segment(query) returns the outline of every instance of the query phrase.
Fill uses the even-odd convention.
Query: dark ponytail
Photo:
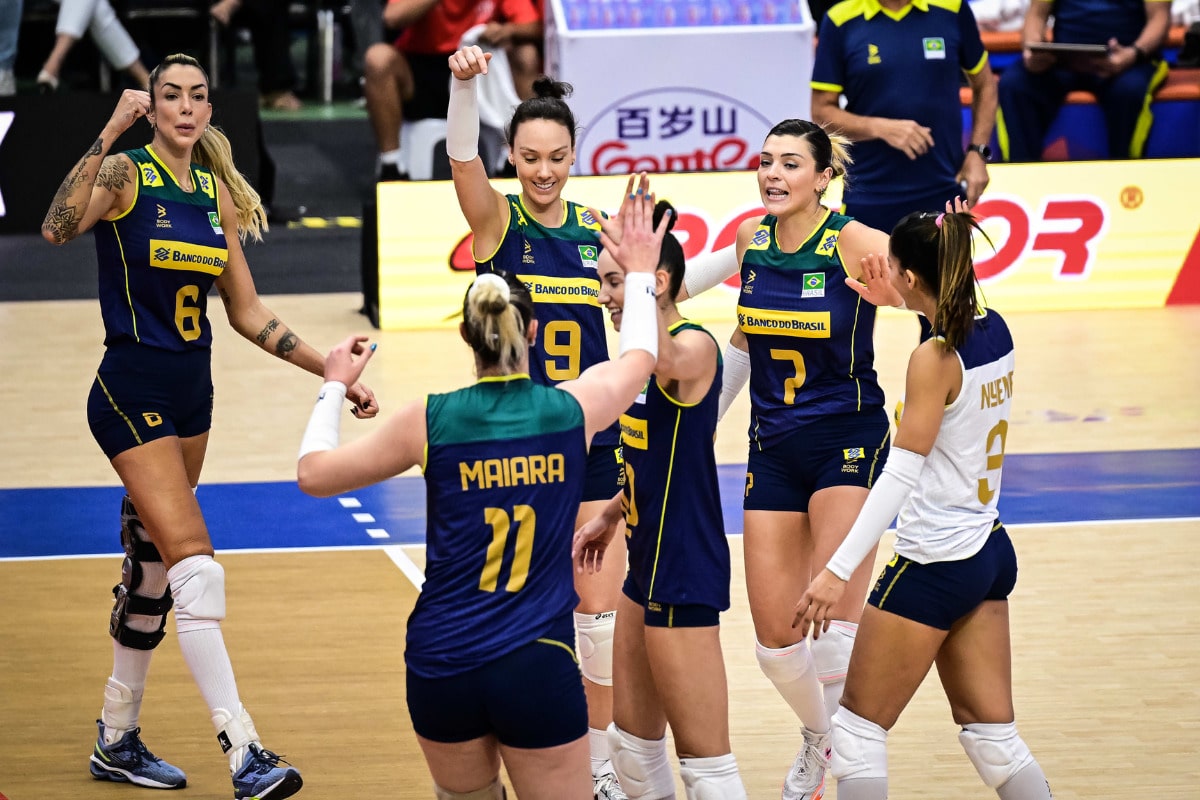
[[[655,206],[653,214],[653,225],[656,230],[664,215],[669,209],[671,213],[668,219],[667,230],[661,245],[658,268],[667,271],[669,276],[668,296],[673,299],[678,296],[683,281],[685,269],[685,259],[681,244],[671,231],[678,219],[678,214],[670,203],[665,200],[659,200]]]
[[[568,83],[557,81],[544,75],[537,78],[533,83],[534,97],[525,100],[518,105],[505,131],[506,141],[511,148],[520,124],[529,120],[544,119],[561,124],[568,130],[572,147],[575,145],[576,131],[576,123],[573,113],[564,99],[573,92],[573,87]]]

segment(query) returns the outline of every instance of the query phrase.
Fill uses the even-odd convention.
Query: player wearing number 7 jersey
[[[837,705],[869,578],[870,564],[855,572],[845,598],[834,612],[838,621],[830,634],[811,647],[790,625],[791,609],[807,584],[839,544],[887,459],[889,424],[873,365],[874,303],[899,304],[897,294],[866,300],[846,284],[859,278],[864,255],[886,251],[887,235],[826,208],[820,199],[833,177],[844,174],[849,161],[845,140],[806,120],[785,120],[771,130],[763,143],[757,177],[766,215],[740,225],[735,249],[741,269],[737,330],[725,357],[723,409],[749,376],[751,387],[750,443],[744,499],[744,547],[748,596],[757,640],[756,654],[761,668],[800,719],[804,741],[783,784],[783,800],[814,800],[820,798],[828,752],[829,716]],[[702,288],[712,270],[703,265],[684,279],[689,295]]]
[[[298,472],[301,489],[324,497],[376,482],[419,464],[424,468],[428,507],[426,580],[408,625],[406,694],[411,720],[441,800],[496,800],[505,796],[498,776],[501,758],[521,800],[588,800],[593,797],[584,693],[574,647],[571,546],[577,505],[585,483],[588,440],[607,427],[634,401],[654,368],[658,337],[654,274],[665,225],[651,226],[653,200],[645,200],[645,180],[636,199],[627,199],[621,225],[627,286],[620,358],[592,366],[577,379],[549,387],[532,382],[528,373],[530,346],[539,328],[525,284],[509,272],[478,275],[464,298],[462,336],[473,350],[479,381],[473,386],[408,405],[370,436],[337,448],[337,420],[345,385],[357,379],[366,359],[350,360],[353,338],[336,351],[302,445]]]
[[[888,796],[886,736],[936,660],[963,749],[985,783],[1003,800],[1051,800],[1047,779],[1016,729],[1012,694],[1008,598],[1016,583],[1017,565],[1013,546],[998,518],[997,504],[1012,403],[1014,359],[1013,339],[1003,318],[978,303],[971,252],[974,220],[959,201],[943,213],[913,213],[899,221],[892,235],[889,258],[874,256],[866,267],[868,285],[891,285],[900,291],[908,307],[926,316],[934,332],[910,356],[903,409],[890,459],[845,539],[797,604],[795,618],[801,635],[812,625],[814,639],[823,640],[829,629],[831,609],[844,592],[846,578],[870,555],[893,517],[899,514],[894,557],[883,570],[871,593],[850,662],[842,705],[832,717],[832,767],[840,800],[882,800]]]
[[[601,244],[596,234],[601,223],[587,209],[562,197],[575,156],[575,117],[563,99],[572,87],[543,76],[533,83],[536,95],[517,106],[505,132],[521,192],[505,196],[492,187],[478,151],[479,119],[476,85],[490,79],[487,73],[488,54],[473,46],[463,48],[448,58],[453,78],[448,112],[447,151],[459,204],[473,234],[473,253],[479,273],[500,269],[518,276],[529,288],[540,327],[530,355],[529,372],[533,381],[550,386],[576,377],[584,370],[608,359],[597,264]],[[612,642],[616,609],[624,572],[624,544],[621,536],[599,573],[575,578],[580,600],[576,620],[589,715],[596,800],[624,800],[609,763],[605,730],[612,719]],[[619,431],[615,425],[596,434],[588,451],[588,476],[577,518],[580,525],[597,516],[620,487]]]
[[[233,776],[236,798],[281,799],[301,789],[300,774],[262,746],[253,723],[241,703],[219,624],[225,615],[224,573],[217,561],[194,491],[200,477],[212,419],[211,330],[205,307],[210,286],[217,286],[232,327],[266,351],[320,376],[326,360],[287,328],[259,301],[238,236],[260,237],[266,221],[258,196],[234,167],[227,138],[209,124],[212,112],[206,74],[191,56],[173,54],[150,73],[149,92],[126,90],[100,135],[60,186],[42,226],[45,239],[61,245],[95,226],[106,350],[88,400],[88,421],[93,435],[123,482],[127,495],[121,509],[121,541],[127,555],[109,625],[115,651],[90,768],[95,778],[170,790],[186,783],[183,772],[152,755],[139,738],[138,718],[152,652],[163,638],[166,612],[174,605],[179,646],[206,703]],[[141,117],[148,119],[154,135],[146,147],[105,156],[117,138]],[[356,383],[350,391],[358,415],[373,416],[378,411],[370,391]]]

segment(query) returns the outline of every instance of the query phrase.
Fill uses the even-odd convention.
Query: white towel
[[[488,75],[478,81],[477,93],[479,114],[481,124],[502,132],[511,120],[512,112],[521,101],[517,94],[506,52],[503,48],[494,48],[490,45],[480,43],[479,38],[487,26],[480,24],[468,30],[461,39],[460,47],[478,45],[487,52],[492,52],[492,57],[488,64]]]

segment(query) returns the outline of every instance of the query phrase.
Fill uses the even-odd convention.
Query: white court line
[[[401,546],[391,545],[383,548],[385,553],[400,569],[419,591],[422,587],[425,579],[423,573],[411,559]]]

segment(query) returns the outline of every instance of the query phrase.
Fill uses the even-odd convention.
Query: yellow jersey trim
[[[660,518],[660,522],[655,549],[654,566],[652,570],[650,585],[647,592],[647,600],[652,599],[660,555],[667,508],[671,486],[678,439],[678,434],[682,416],[682,410],[677,410],[676,420],[672,436],[670,457],[667,477],[664,489]]]
[[[105,220],[114,223],[131,213],[135,206],[140,195],[141,176],[137,165],[127,154],[121,153],[117,157],[123,157],[133,166],[136,178],[133,182],[134,190],[134,195],[132,201],[128,207],[110,220]]]

